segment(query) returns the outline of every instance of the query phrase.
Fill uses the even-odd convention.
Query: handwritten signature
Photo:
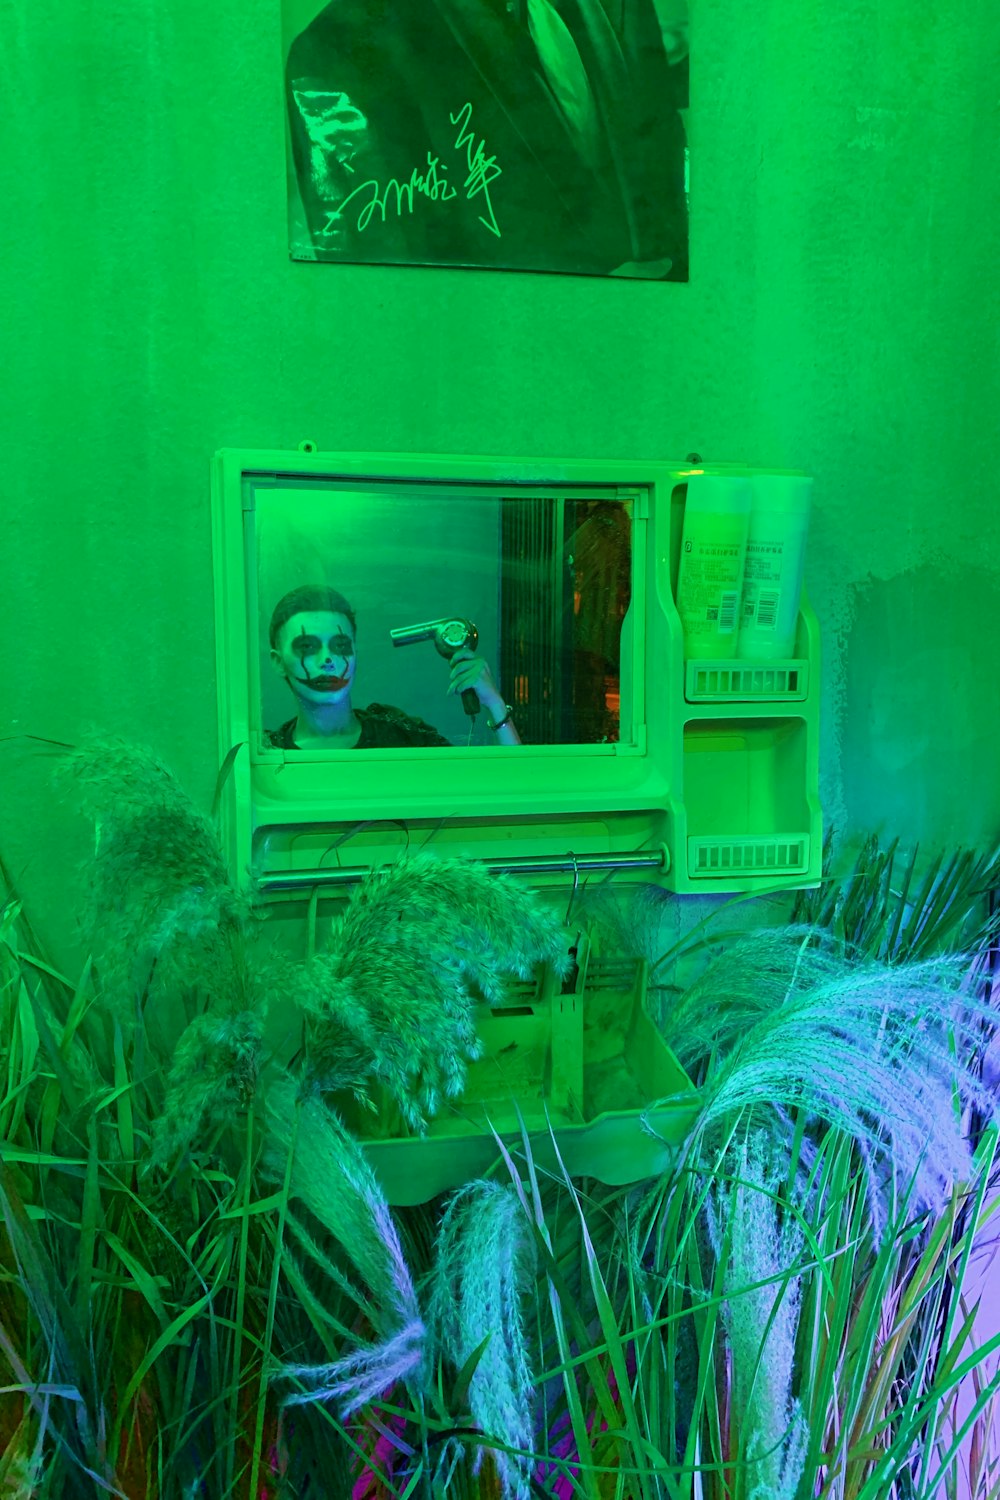
[[[343,215],[351,203],[367,194],[358,214],[357,227],[360,232],[366,230],[377,211],[384,223],[393,202],[396,214],[413,213],[416,197],[420,195],[433,201],[449,202],[459,194],[443,175],[447,170],[446,164],[428,150],[425,171],[414,168],[406,182],[393,178],[382,188],[376,179],[368,179],[350,192],[334,210],[327,210],[327,220],[321,232],[328,235],[339,232]],[[468,202],[481,195],[485,205],[485,214],[478,215],[479,221],[497,237],[501,235],[488,187],[502,171],[494,156],[487,156],[483,137],[476,145],[474,134],[469,128],[472,111],[470,102],[459,111],[449,115],[451,123],[460,127],[454,144],[457,151],[464,147],[468,174],[463,185]]]
[[[446,201],[458,196],[458,191],[438,175],[439,158],[427,152],[427,170],[422,173],[414,167],[408,182],[401,182],[393,177],[382,191],[376,179],[371,179],[363,183],[344,198],[336,210],[328,212],[324,233],[329,233],[352,201],[370,189],[370,196],[358,215],[357,226],[360,231],[366,229],[377,209],[384,223],[391,197],[394,193],[396,212],[401,215],[405,210],[413,214],[415,195],[420,194],[434,201]]]
[[[472,112],[472,104],[467,102],[458,113],[449,115],[451,123],[460,127],[455,143],[456,149],[466,148],[466,158],[469,171],[465,182],[466,196],[470,201],[479,194],[483,196],[488,217],[479,216],[479,222],[500,238],[500,230],[497,224],[489,192],[489,185],[503,171],[496,163],[496,157],[485,155],[485,140],[481,138],[478,145],[473,149],[474,135],[468,128]]]

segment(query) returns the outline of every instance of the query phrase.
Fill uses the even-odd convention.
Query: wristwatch
[[[488,719],[487,722],[487,728],[494,731],[506,724],[511,718],[514,711],[511,705],[505,703],[505,715],[498,721],[494,722]]]

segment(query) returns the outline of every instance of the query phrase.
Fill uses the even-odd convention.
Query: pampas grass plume
[[[698,1136],[715,1135],[743,1111],[796,1107],[854,1136],[869,1167],[869,1198],[877,1241],[885,1225],[877,1167],[896,1173],[904,1184],[914,1183],[914,1208],[940,1213],[953,1183],[968,1179],[972,1166],[969,1142],[962,1129],[959,1105],[973,1105],[991,1119],[997,1114],[997,1100],[978,1078],[974,1064],[980,1027],[996,1024],[992,1005],[964,986],[968,961],[956,956],[895,965],[850,960],[821,930],[794,928],[757,931],[732,944],[666,1012],[662,1030],[684,1067],[697,1071],[708,1057],[722,1057],[704,1076]]]
[[[87,741],[69,756],[60,776],[74,784],[84,811],[94,820],[97,833],[95,853],[87,866],[86,928],[101,978],[103,995],[125,1025],[134,1023],[136,1003],[158,969],[160,986],[179,988],[199,982],[210,968],[227,977],[233,973],[232,938],[246,931],[250,917],[250,900],[230,886],[214,826],[194,806],[161,762],[146,751],[118,739],[104,738]]]
[[[230,1123],[251,1105],[256,1089],[261,1060],[261,1021],[254,1013],[245,1011],[232,1016],[208,1014],[197,1017],[180,1036],[168,1078],[163,1113],[154,1123],[150,1165],[160,1166],[207,1139],[216,1130]]]
[[[513,1189],[488,1181],[475,1181],[458,1190],[448,1201],[440,1226],[428,1317],[441,1351],[459,1369],[488,1334],[490,1338],[473,1374],[468,1395],[473,1420],[482,1431],[512,1448],[531,1450],[533,1439],[533,1383],[522,1307],[534,1292],[536,1264],[535,1245],[527,1219]],[[528,1500],[531,1464],[508,1453],[493,1451],[504,1500]],[[486,1449],[479,1447],[474,1470],[478,1475]]]
[[[468,1062],[482,1055],[475,1024],[476,990],[493,1003],[503,997],[505,976],[529,977],[538,963],[547,962],[562,976],[571,962],[559,920],[509,877],[495,876],[467,861],[419,852],[369,876],[354,890],[344,914],[333,923],[329,951],[311,961],[297,990],[296,1001],[307,1017],[311,1078],[324,1091],[349,1088],[363,1098],[370,1080],[383,1084],[411,1128],[422,1131],[446,1101],[463,1093]]]
[[[359,1347],[334,1364],[319,1366],[283,1364],[274,1378],[295,1377],[313,1385],[310,1393],[288,1398],[292,1403],[336,1399],[343,1419],[402,1379],[423,1388],[427,1370],[423,1320],[415,1288],[387,1201],[361,1149],[334,1112],[315,1097],[298,1098],[291,1079],[279,1079],[269,1088],[266,1102],[270,1141],[268,1166],[275,1178],[282,1176],[288,1153],[294,1151],[290,1191],[340,1245],[372,1295],[376,1342]]]
[[[733,1426],[740,1436],[742,1457],[749,1465],[747,1500],[793,1500],[806,1453],[807,1426],[799,1404],[792,1399],[793,1364],[800,1309],[801,1275],[787,1275],[802,1253],[803,1236],[790,1214],[780,1224],[775,1195],[784,1179],[779,1153],[769,1150],[771,1140],[766,1131],[756,1129],[728,1159],[733,1179],[711,1194],[706,1204],[708,1225],[717,1256],[725,1253],[722,1317],[732,1355]]]

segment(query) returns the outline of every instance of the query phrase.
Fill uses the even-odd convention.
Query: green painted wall
[[[216,771],[208,458],[218,446],[294,447],[306,436],[329,448],[682,458],[694,448],[708,459],[808,468],[818,480],[807,582],[825,632],[823,791],[828,815],[849,834],[877,825],[927,843],[989,839],[1000,825],[995,747],[1000,726],[992,621],[1000,604],[1000,511],[997,488],[1000,14],[994,0],[922,8],[907,0],[831,7],[814,0],[715,1],[692,9],[692,282],[685,286],[493,273],[291,265],[286,256],[279,0],[164,5],[150,0],[5,0],[0,128],[0,239],[6,307],[0,428],[5,459],[0,558],[0,732],[74,740],[86,723],[151,742],[207,804]],[[35,912],[56,910],[82,833],[48,792],[49,760],[28,741],[0,744],[0,849]]]

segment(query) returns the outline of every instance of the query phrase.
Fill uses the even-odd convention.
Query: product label
[[[685,542],[681,564],[678,591],[685,635],[733,634],[738,624],[739,586],[743,547],[735,543],[713,543]]]
[[[757,629],[764,631],[772,631],[776,628],[778,607],[780,599],[780,591],[775,589],[757,590],[752,597],[744,596],[742,616],[744,626],[755,625]]]
[[[777,623],[783,562],[784,546],[783,541],[771,542],[749,541],[746,550],[746,560],[743,584],[742,623],[744,627],[753,626],[762,631],[773,631]]]
[[[784,542],[768,543],[749,541],[746,550],[745,582],[778,584],[781,578],[784,548]]]

